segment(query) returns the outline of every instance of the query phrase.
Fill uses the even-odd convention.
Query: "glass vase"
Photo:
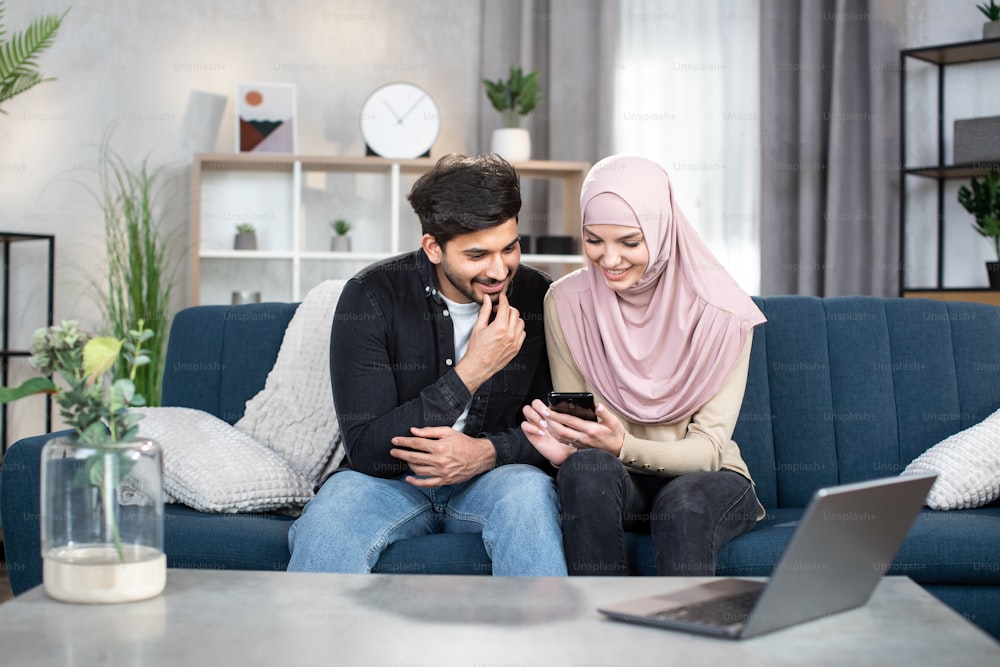
[[[99,445],[83,444],[67,438],[53,438],[43,446],[41,469],[41,544],[43,563],[43,586],[48,595],[60,601],[86,603],[109,603],[135,601],[154,597],[163,591],[166,579],[166,559],[163,549],[163,526],[164,506],[162,453],[158,443],[148,439]]]

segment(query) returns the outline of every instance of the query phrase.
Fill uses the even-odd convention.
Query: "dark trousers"
[[[562,526],[565,554],[570,575],[624,576],[629,574],[624,531],[651,531],[658,576],[710,576],[715,574],[716,552],[730,540],[752,529],[756,522],[757,501],[751,482],[735,471],[701,472],[669,477],[631,473],[615,456],[602,450],[584,449],[571,455],[558,470],[557,483],[563,518]]]

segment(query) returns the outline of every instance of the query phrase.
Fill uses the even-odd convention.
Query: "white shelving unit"
[[[311,287],[328,278],[348,278],[369,263],[418,247],[420,225],[404,197],[414,180],[433,166],[434,159],[392,160],[375,157],[346,157],[246,154],[199,154],[194,157],[192,173],[192,282],[192,303],[228,303],[234,290],[260,291],[264,301],[299,301]],[[562,184],[558,215],[563,222],[543,232],[577,236],[580,217],[579,193],[589,165],[581,162],[528,161],[515,164],[524,184],[526,179],[541,179]],[[581,255],[525,255],[521,260],[559,275],[582,264]],[[328,252],[330,232],[327,221],[342,217],[352,221],[352,252]],[[258,251],[231,250],[236,223],[249,222],[257,227]]]

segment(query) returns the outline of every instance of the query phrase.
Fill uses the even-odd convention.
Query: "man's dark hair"
[[[439,159],[432,170],[421,176],[414,185],[407,197],[420,220],[423,233],[429,234],[442,246],[456,236],[497,226],[518,215],[521,207],[519,176],[511,164],[495,154],[484,154],[473,156],[451,153]]]

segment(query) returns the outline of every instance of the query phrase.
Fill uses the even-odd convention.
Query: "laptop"
[[[812,498],[778,564],[766,582],[724,577],[666,594],[639,598],[601,607],[597,610],[612,619],[734,639],[748,638],[864,605],[889,567],[916,518],[937,475],[901,476],[822,488]]]

